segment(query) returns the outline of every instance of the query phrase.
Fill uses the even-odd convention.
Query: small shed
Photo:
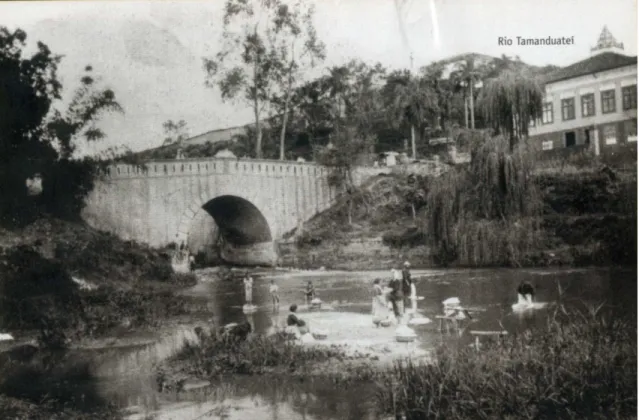
[[[218,151],[214,157],[219,158],[236,158],[236,155],[228,149],[223,149],[219,151]]]
[[[380,154],[380,156],[382,163],[386,166],[393,166],[397,165],[398,161],[399,153],[397,152],[385,152]]]

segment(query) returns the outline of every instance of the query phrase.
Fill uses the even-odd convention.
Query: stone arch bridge
[[[273,264],[277,257],[275,242],[302,222],[329,207],[334,200],[336,192],[328,183],[328,169],[311,163],[287,162],[282,161],[209,158],[146,162],[143,166],[120,164],[110,166],[87,198],[83,216],[84,220],[95,228],[113,233],[126,240],[134,240],[158,247],[172,243],[188,245],[192,252],[211,250],[214,243],[221,244],[221,257],[226,261],[242,264]]]

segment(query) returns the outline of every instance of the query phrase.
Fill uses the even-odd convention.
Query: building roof
[[[564,80],[600,72],[630,65],[637,65],[637,56],[628,56],[612,52],[604,52],[560,69],[546,76],[545,83],[552,83]]]

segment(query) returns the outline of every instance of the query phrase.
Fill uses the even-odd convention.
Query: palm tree
[[[450,82],[453,92],[459,94],[460,92],[463,101],[464,111],[464,125],[467,130],[469,128],[468,107],[468,91],[466,88],[462,73],[460,71],[456,71],[451,73],[450,78]]]
[[[412,159],[416,159],[416,140],[415,127],[421,127],[438,109],[435,92],[428,84],[424,78],[419,78],[413,75],[408,71],[397,71],[388,76],[386,83],[383,89],[383,94],[387,110],[391,119],[391,124],[398,128],[402,126],[409,126],[411,134]]]
[[[470,117],[471,129],[475,129],[474,106],[474,89],[477,85],[477,82],[481,82],[482,77],[485,73],[485,68],[481,65],[477,66],[474,55],[469,55],[464,61],[459,64],[458,68],[457,77],[462,87],[468,90],[467,99],[468,97],[468,105],[470,112]],[[468,123],[466,123],[466,128],[468,128]]]

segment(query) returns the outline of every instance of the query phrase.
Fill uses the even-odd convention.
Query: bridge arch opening
[[[215,221],[219,228],[220,233],[226,241],[232,244],[241,246],[273,241],[271,230],[266,219],[259,209],[249,201],[240,197],[229,195],[224,195],[215,198],[205,203],[202,207]]]
[[[252,203],[244,198],[232,195],[222,195],[204,202],[190,221],[186,240],[191,252],[196,255],[201,255],[202,263],[206,265],[213,265],[224,262],[245,265],[272,265],[276,258],[273,238],[269,224],[262,212]]]

